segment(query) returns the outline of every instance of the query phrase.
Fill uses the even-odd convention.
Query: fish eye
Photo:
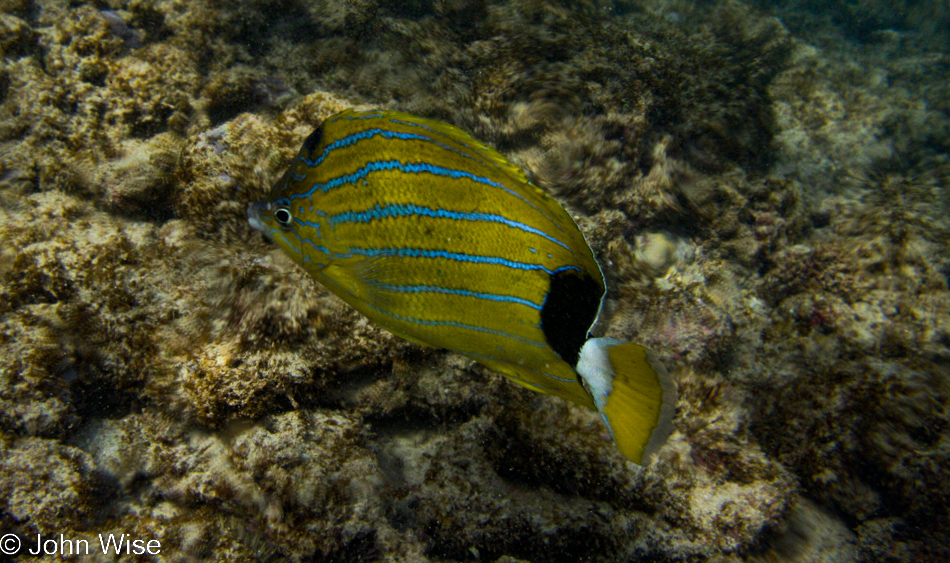
[[[285,226],[290,224],[292,220],[292,216],[290,210],[284,207],[280,207],[275,210],[273,214],[276,221],[280,224]]]

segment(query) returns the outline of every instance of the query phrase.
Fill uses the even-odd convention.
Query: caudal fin
[[[651,359],[649,350],[635,344],[622,342],[609,338],[589,339],[582,348],[576,369],[586,384],[620,451],[629,459],[640,465],[645,465],[652,454],[659,450],[672,431],[676,400],[676,386],[658,361]]]

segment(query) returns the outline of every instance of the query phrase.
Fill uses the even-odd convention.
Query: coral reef
[[[945,53],[947,9],[934,3],[795,2],[742,4],[731,2],[477,0],[415,1],[198,0],[193,2],[5,0],[0,9],[0,532],[90,540],[111,532],[161,542],[164,559],[198,561],[777,561],[935,561],[948,559],[950,488],[950,197],[950,111]],[[680,388],[676,430],[655,463],[638,471],[615,450],[597,414],[520,388],[468,359],[414,345],[377,329],[322,288],[247,226],[245,208],[265,194],[315,126],[341,108],[385,106],[451,121],[498,147],[573,213],[603,267],[610,291],[596,333],[636,341],[656,350]]]

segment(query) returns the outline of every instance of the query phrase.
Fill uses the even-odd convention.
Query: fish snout
[[[249,205],[247,209],[248,221],[251,227],[262,232],[267,232],[264,224],[260,217],[260,213],[265,207],[265,202],[256,202]]]

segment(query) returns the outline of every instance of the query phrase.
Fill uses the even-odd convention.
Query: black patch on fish
[[[541,310],[541,326],[547,342],[558,355],[571,366],[576,366],[581,348],[587,339],[588,330],[596,318],[602,297],[603,291],[595,279],[589,275],[572,270],[566,270],[550,275],[550,287]]]
[[[302,146],[302,147],[312,159],[312,154],[321,141],[323,133],[323,125],[321,124],[306,138]]]

